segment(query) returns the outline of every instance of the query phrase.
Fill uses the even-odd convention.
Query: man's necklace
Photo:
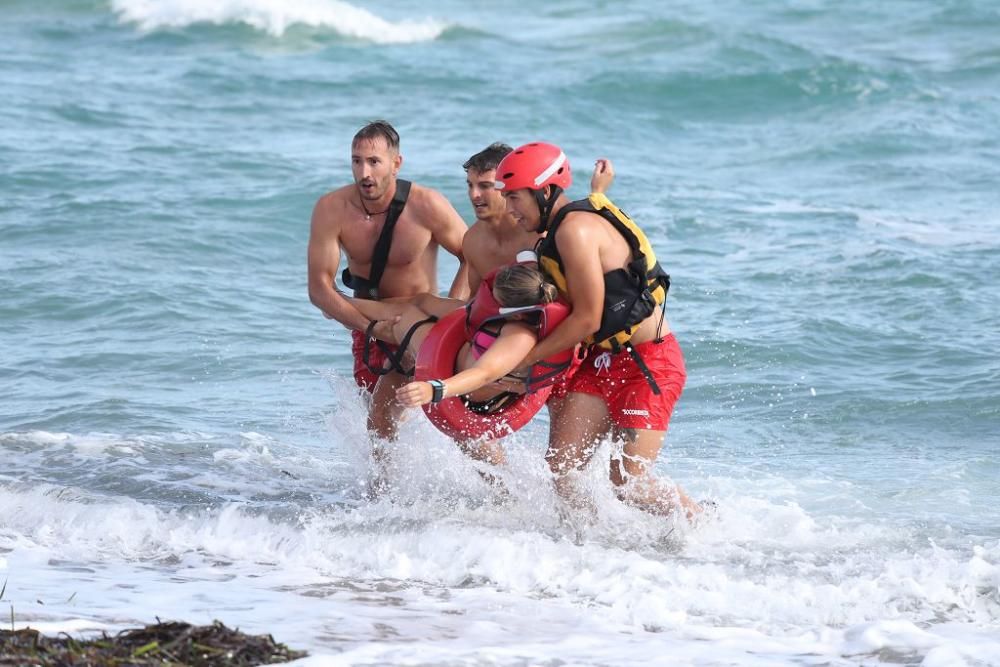
[[[370,212],[365,205],[364,200],[359,193],[359,199],[361,206],[365,213],[365,220],[369,221],[373,215],[381,215],[388,212],[389,208],[379,212]]]

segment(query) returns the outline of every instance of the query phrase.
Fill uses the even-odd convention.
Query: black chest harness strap
[[[395,192],[389,206],[384,224],[374,247],[369,278],[364,278],[352,274],[349,268],[345,268],[341,277],[345,286],[352,289],[354,298],[370,300],[378,300],[380,283],[386,269],[395,226],[407,202],[412,182],[402,179],[397,179]],[[373,320],[366,332],[362,360],[366,367],[374,374],[379,376],[395,371],[409,377],[414,369],[403,369],[402,362],[406,347],[417,325],[408,332],[398,350],[394,351],[383,342],[372,338],[371,332],[375,324]],[[389,363],[388,369],[370,364],[370,349],[373,341],[380,349]]]
[[[622,351],[626,351],[636,363],[650,387],[653,394],[659,396],[661,391],[651,371],[645,361],[629,340],[622,344],[612,341],[612,348],[611,353],[616,354]],[[660,307],[660,317],[657,327],[656,336],[653,342],[658,345],[664,341],[664,337],[661,335],[663,323],[665,318],[665,309],[661,303]],[[592,347],[591,349],[597,350],[601,348]]]
[[[379,285],[387,265],[394,228],[406,204],[410,190],[411,182],[399,178],[396,183],[396,190],[388,208],[385,222],[374,248],[371,266],[371,273],[367,279],[351,274],[349,268],[345,268],[341,276],[344,284],[353,290],[353,296],[360,299],[379,300]]]
[[[622,347],[625,349],[635,362],[643,374],[653,394],[659,396],[661,391],[647,364],[639,353],[630,342],[626,342]],[[659,343],[663,339],[658,339],[654,342]]]

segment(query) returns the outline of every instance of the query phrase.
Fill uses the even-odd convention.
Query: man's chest
[[[478,246],[475,252],[475,256],[466,258],[480,275],[485,275],[491,271],[505,265],[514,263],[519,252],[533,249],[537,239],[533,237],[524,237],[522,238],[508,239],[498,242],[491,240]]]
[[[389,265],[410,264],[426,252],[431,241],[431,235],[426,229],[401,216],[392,230],[388,261]],[[383,224],[362,218],[345,227],[341,235],[343,249],[351,261],[363,264],[369,264],[373,261],[377,244],[383,230]]]

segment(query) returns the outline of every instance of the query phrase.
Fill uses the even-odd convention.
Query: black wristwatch
[[[444,396],[445,385],[443,381],[436,379],[427,381],[431,386],[433,392],[431,402],[436,404],[443,400]]]

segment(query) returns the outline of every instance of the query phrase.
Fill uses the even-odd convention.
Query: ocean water
[[[53,632],[111,632],[158,618],[227,623],[309,651],[308,665],[1000,665],[1000,79],[1000,6],[990,0],[785,1],[459,2],[354,4],[337,0],[109,0],[4,0],[0,10],[0,619]],[[507,499],[497,499],[468,460],[414,412],[394,450],[393,494],[375,503],[363,496],[368,466],[363,400],[352,385],[347,334],[309,305],[304,280],[309,215],[317,196],[350,180],[349,143],[358,126],[383,116],[402,133],[403,175],[441,190],[470,222],[461,162],[491,141],[548,140],[562,145],[579,175],[571,194],[583,196],[592,160],[608,156],[617,168],[613,198],[646,228],[673,280],[669,317],[687,356],[689,378],[657,469],[720,507],[717,519],[695,527],[642,515],[612,501],[599,458],[583,475],[597,499],[593,522],[563,523],[544,468],[545,414],[508,442]],[[448,284],[456,264],[442,260],[441,283]]]

